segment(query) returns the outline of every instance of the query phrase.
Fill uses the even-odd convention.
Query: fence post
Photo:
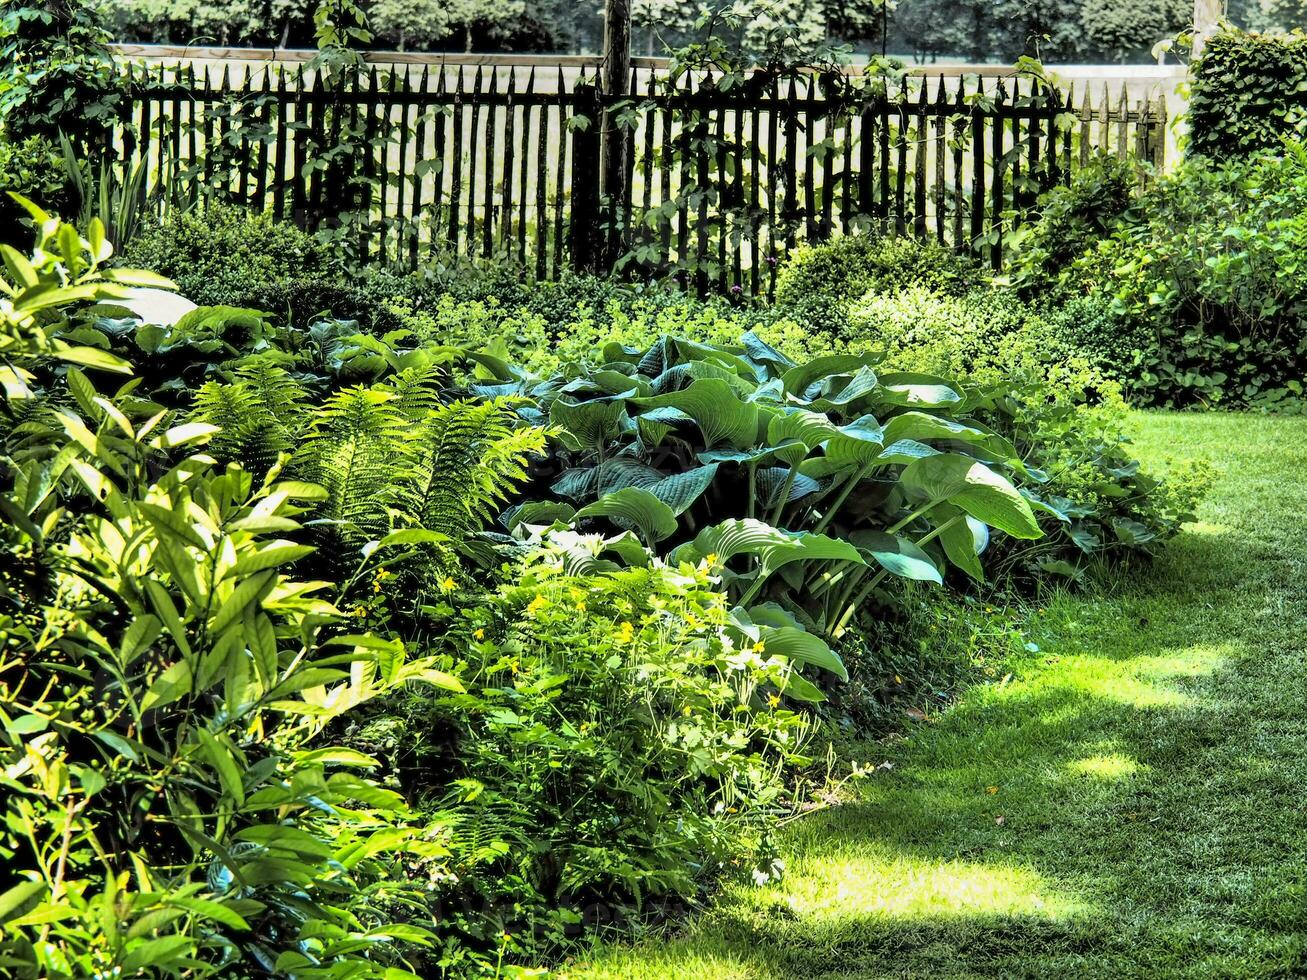
[[[572,134],[571,208],[569,230],[570,249],[574,268],[580,271],[602,271],[599,267],[604,257],[604,236],[601,224],[601,206],[600,165],[602,100],[597,86],[583,81],[576,86],[575,114],[585,117],[587,123],[573,126]]]
[[[622,220],[630,204],[629,160],[632,150],[632,133],[618,123],[619,107],[615,104],[630,95],[631,65],[630,39],[631,31],[630,0],[605,0],[604,54],[600,89],[605,97],[599,122],[600,153],[599,192],[604,211],[601,222],[607,231],[602,237],[598,261],[608,271],[620,257],[625,237]]]

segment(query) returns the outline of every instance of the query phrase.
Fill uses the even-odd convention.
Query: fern
[[[292,464],[299,475],[326,488],[328,496],[319,511],[328,558],[338,560],[356,552],[367,542],[385,535],[391,524],[390,510],[396,487],[406,479],[413,463],[412,439],[406,430],[411,423],[396,406],[394,395],[382,387],[367,388],[355,387],[335,393],[321,408]]]
[[[305,394],[303,387],[281,368],[256,361],[240,367],[230,385],[208,382],[197,392],[190,419],[214,424],[222,430],[210,444],[210,451],[222,461],[238,461],[256,473],[266,473],[281,454],[290,450],[297,444],[305,418],[305,410],[301,407]]]
[[[526,459],[543,451],[545,439],[543,429],[519,426],[512,400],[496,399],[483,402],[460,401],[430,412],[413,433],[413,464],[396,494],[396,508],[409,524],[444,532],[457,540],[490,522],[516,483],[526,478]]]

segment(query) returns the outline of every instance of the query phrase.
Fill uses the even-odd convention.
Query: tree
[[[1096,57],[1122,63],[1146,56],[1157,42],[1176,34],[1189,23],[1192,13],[1192,0],[1136,0],[1130,3],[1122,3],[1118,0],[1083,0],[1080,11],[1086,46],[1089,52]]]

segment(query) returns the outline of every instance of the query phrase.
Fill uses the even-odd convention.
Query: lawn
[[[1299,977],[1307,967],[1307,815],[1301,792],[1307,780],[1307,420],[1225,414],[1140,414],[1138,447],[1145,462],[1175,457],[1207,457],[1218,469],[1217,484],[1195,524],[1155,563],[1117,574],[1088,594],[1051,596],[1029,628],[1040,648],[1006,683],[975,688],[955,707],[876,752],[893,766],[867,780],[858,802],[799,821],[784,840],[789,875],[778,887],[730,890],[678,938],[651,937],[638,946],[604,948],[568,977],[1203,977]]]

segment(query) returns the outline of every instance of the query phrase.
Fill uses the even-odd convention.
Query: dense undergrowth
[[[921,252],[909,243],[857,242],[798,261],[784,279],[807,305],[752,308],[586,278],[525,287],[492,268],[408,279],[375,273],[325,294],[310,285],[340,268],[295,230],[229,211],[171,222],[127,247],[127,260],[174,274],[210,304],[157,324],[125,286],[151,277],[120,270],[97,224],[83,234],[36,211],[40,247],[29,259],[7,246],[5,517],[3,712],[11,814],[1,841],[10,869],[0,904],[17,975],[72,976],[114,968],[180,975],[261,969],[304,976],[476,975],[533,967],[610,927],[670,914],[724,878],[768,882],[782,871],[771,845],[777,815],[822,804],[851,771],[824,747],[873,734],[893,713],[995,667],[1026,640],[994,606],[1042,579],[1081,576],[1085,563],[1146,550],[1177,532],[1201,490],[1202,472],[1147,476],[1130,456],[1117,386],[1090,367],[1035,356],[1051,327],[1018,298],[943,255],[930,282],[909,275]],[[276,313],[231,304],[298,292],[352,304],[348,320],[292,301]],[[233,241],[227,278],[198,260]]]

